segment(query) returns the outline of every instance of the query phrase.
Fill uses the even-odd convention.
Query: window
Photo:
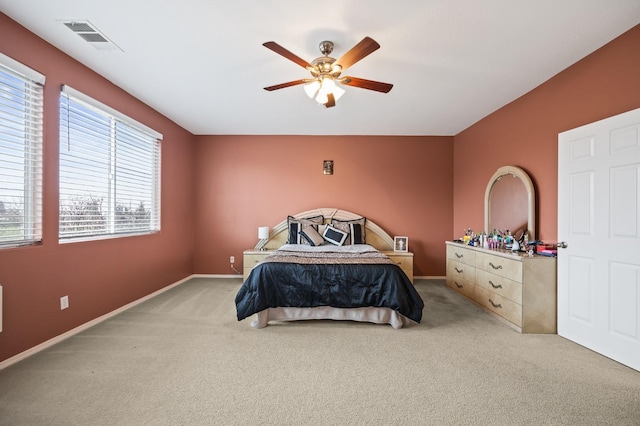
[[[0,247],[9,247],[36,243],[42,241],[42,154],[43,114],[43,87],[45,80],[44,76],[4,55],[0,54]]]
[[[160,142],[162,135],[85,95],[65,85],[60,98],[59,203],[59,240],[95,239],[151,233],[160,229]]]

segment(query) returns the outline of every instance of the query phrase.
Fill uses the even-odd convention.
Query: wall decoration
[[[323,163],[323,174],[326,175],[333,175],[333,160],[324,160]]]
[[[399,252],[408,252],[408,237],[404,236],[395,236],[394,239],[394,251]]]

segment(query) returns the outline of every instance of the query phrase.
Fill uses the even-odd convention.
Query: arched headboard
[[[381,228],[367,218],[365,226],[366,236],[366,243],[381,251],[392,251],[394,248],[394,239]],[[331,223],[331,219],[346,220],[353,220],[367,217],[351,212],[335,208],[319,208],[299,213],[291,216],[298,218],[302,218],[323,215],[325,224]],[[256,250],[275,250],[279,248],[287,242],[288,232],[288,227],[287,218],[270,229],[270,234],[269,239],[260,240],[255,247]]]

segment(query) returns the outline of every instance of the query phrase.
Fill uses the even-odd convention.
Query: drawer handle
[[[458,289],[459,287],[459,289],[463,288],[463,285],[460,284],[456,281],[454,281],[454,282]]]
[[[489,264],[492,268],[496,270],[501,269],[502,269],[502,265],[497,265],[497,266],[495,265],[491,262],[489,262]]]
[[[462,254],[458,254],[456,251],[455,254],[458,259],[459,257],[459,259],[464,257],[464,255]]]
[[[496,285],[490,280],[489,279],[489,283],[494,289],[498,289],[502,288],[502,285],[500,284]]]
[[[491,304],[494,308],[502,308],[501,304],[496,304],[490,299],[488,299]]]
[[[455,267],[456,272],[461,273],[463,272],[463,269],[458,269],[460,268]]]

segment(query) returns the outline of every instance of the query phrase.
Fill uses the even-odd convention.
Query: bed
[[[388,234],[373,222],[358,214],[338,209],[323,208],[311,210],[290,216],[274,227],[269,239],[262,240],[255,246],[257,250],[269,250],[267,256],[253,268],[237,293],[235,301],[239,321],[257,315],[250,325],[255,328],[264,328],[272,321],[287,321],[320,319],[343,320],[388,324],[397,329],[420,324],[424,303],[408,277],[398,265],[383,252],[393,251],[394,241]]]

